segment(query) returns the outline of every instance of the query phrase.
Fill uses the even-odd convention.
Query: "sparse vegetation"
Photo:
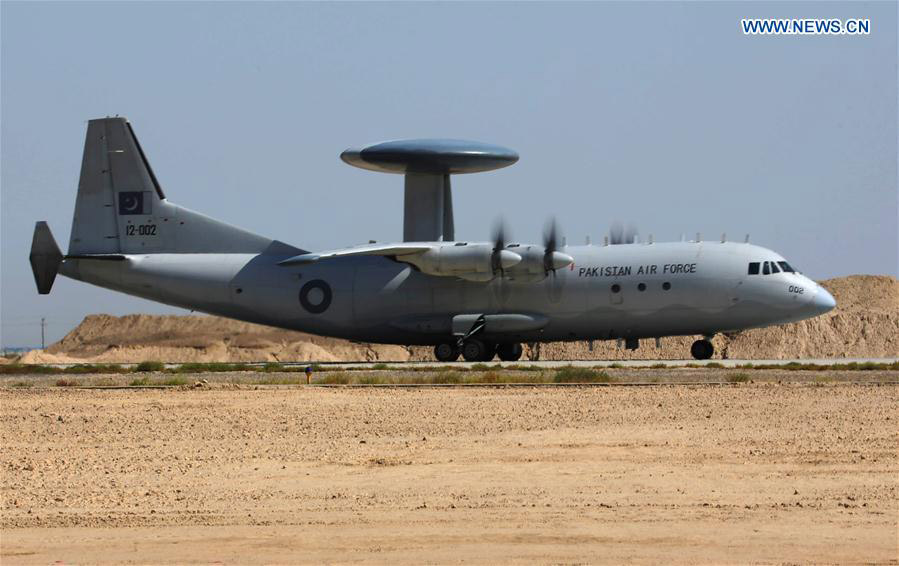
[[[488,364],[428,366],[420,364],[401,365],[375,364],[371,367],[347,367],[315,364],[312,385],[396,385],[433,384],[446,385],[572,383],[673,383],[682,381],[665,363],[648,364],[631,368],[626,372],[608,373],[609,367],[568,366],[552,369],[531,364],[515,364],[503,367],[499,364]],[[133,367],[127,367],[117,364],[75,364],[68,366],[8,364],[0,366],[0,374],[30,376],[34,379],[16,381],[7,377],[4,387],[93,386],[182,386],[200,379],[199,374],[221,374],[209,381],[242,385],[305,385],[305,364],[286,365],[275,362],[260,364],[236,363],[185,363],[168,369],[160,361],[145,361]],[[746,364],[728,368],[717,362],[690,362],[685,367],[719,370],[708,374],[710,378],[730,383],[784,379],[785,373],[800,371],[794,381],[806,383],[825,383],[843,381],[896,381],[899,377],[899,362],[856,362],[821,364],[793,362],[784,364]],[[879,371],[880,375],[868,377],[848,373]],[[757,375],[754,370],[769,370]],[[82,378],[77,382],[68,376]]]
[[[134,369],[134,371],[139,372],[155,372],[162,371],[166,368],[163,363],[158,361],[141,361]]]
[[[520,371],[541,371],[544,369],[534,364],[514,364],[506,367],[505,369],[509,370]]]
[[[285,375],[272,375],[265,373],[260,374],[253,374],[248,383],[255,385],[290,385],[305,384],[305,378],[301,376]],[[234,383],[240,383],[240,380],[228,380]],[[285,372],[289,374],[297,372]]]
[[[383,384],[388,382],[384,377],[373,374],[368,373],[361,375],[356,379],[355,383],[362,385],[378,385]]]
[[[736,366],[740,369],[773,370],[806,371],[871,371],[875,370],[884,371],[892,371],[899,370],[899,362],[864,362],[860,363],[856,362],[845,363],[823,364],[792,362],[785,364],[753,364],[749,363]]]
[[[474,363],[469,369],[473,371],[481,371],[496,370],[500,370],[504,369],[502,365],[498,363],[493,365],[492,366],[484,363]]]
[[[463,377],[461,373],[457,371],[443,371],[433,376],[430,380],[430,383],[437,384],[458,384],[463,382]]]
[[[63,372],[67,374],[117,374],[130,372],[132,370],[124,368],[118,364],[79,364],[67,367],[63,369]]]
[[[553,383],[609,383],[615,380],[606,373],[592,368],[583,367],[565,366],[556,371],[553,377]]]
[[[478,376],[478,382],[483,383],[500,383],[504,381],[505,374],[497,371],[488,371],[483,373]]]
[[[259,367],[254,367],[244,363],[184,363],[173,369],[173,373],[193,373],[216,372],[251,371],[258,371]]]
[[[42,365],[6,364],[8,365],[0,365],[0,374],[12,375],[21,374],[49,374],[62,373],[62,369],[50,366]]]
[[[351,384],[353,381],[350,375],[343,371],[339,372],[325,372],[323,376],[315,382],[328,385],[344,385]]]

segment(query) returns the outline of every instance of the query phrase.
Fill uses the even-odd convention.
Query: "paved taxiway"
[[[536,361],[524,360],[509,362],[494,360],[490,362],[473,362],[457,361],[452,363],[432,361],[416,361],[340,362],[318,362],[314,361],[300,362],[279,362],[284,366],[305,366],[311,364],[316,364],[324,368],[371,369],[386,364],[392,367],[408,369],[421,368],[444,368],[448,367],[469,368],[476,365],[498,365],[503,367],[518,366],[530,366],[549,369],[568,366],[581,367],[606,368],[618,367],[625,368],[639,368],[658,367],[675,368],[701,366],[712,364],[719,364],[726,368],[734,368],[750,364],[758,366],[763,365],[785,366],[796,363],[829,366],[834,364],[867,363],[889,364],[899,362],[899,358],[842,358],[830,359],[819,358],[815,359],[785,359],[773,360],[751,359],[673,360],[540,360]],[[44,364],[46,366],[63,368],[80,365],[72,363]],[[271,362],[246,362],[245,365],[262,366]],[[165,363],[166,368],[178,367],[181,363]],[[136,363],[120,363],[122,367],[135,367]]]
[[[695,360],[578,360],[574,361],[552,360],[504,362],[497,360],[485,363],[489,365],[499,364],[504,367],[519,365],[533,366],[550,369],[568,366],[583,367],[604,367],[643,368],[652,366],[674,368],[682,367],[703,366],[710,364],[719,364],[724,367],[733,368],[749,364],[785,366],[795,363],[828,366],[835,364],[864,363],[876,363],[887,364],[899,362],[899,358],[845,358],[841,359],[804,359],[758,360],[716,359],[699,361]],[[486,362],[469,362],[459,361],[450,363],[434,362],[331,362],[319,364],[325,367],[336,366],[351,369],[370,369],[376,365],[386,363],[403,367],[457,367],[468,368]],[[283,365],[292,365],[290,362]]]

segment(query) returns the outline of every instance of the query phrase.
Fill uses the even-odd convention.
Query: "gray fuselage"
[[[679,242],[598,246],[568,246],[562,249],[576,261],[537,282],[498,277],[486,283],[423,274],[408,264],[383,257],[343,257],[303,266],[278,266],[287,254],[193,253],[129,255],[126,261],[65,260],[60,270],[63,275],[163,303],[257,323],[359,341],[404,344],[436,344],[449,339],[453,317],[462,314],[526,314],[545,320],[541,328],[527,328],[491,337],[494,341],[544,341],[658,337],[674,335],[705,335],[797,321],[832,309],[835,301],[824,289],[800,273],[747,274],[749,262],[784,261],[779,254],[755,245],[729,242]],[[320,289],[307,290],[306,306],[300,300],[301,291],[308,282],[323,282],[330,292],[325,305]]]

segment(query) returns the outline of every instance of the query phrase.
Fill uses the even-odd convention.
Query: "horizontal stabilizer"
[[[48,224],[44,221],[38,221],[35,227],[29,259],[39,294],[49,294],[56,277],[63,256],[49,228]]]

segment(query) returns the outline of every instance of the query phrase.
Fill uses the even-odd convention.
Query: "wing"
[[[366,245],[336,250],[307,253],[291,257],[278,263],[283,266],[300,265],[314,263],[325,259],[355,256],[400,256],[425,252],[437,247],[437,245],[429,245],[425,243],[398,243],[394,244],[386,244]]]

